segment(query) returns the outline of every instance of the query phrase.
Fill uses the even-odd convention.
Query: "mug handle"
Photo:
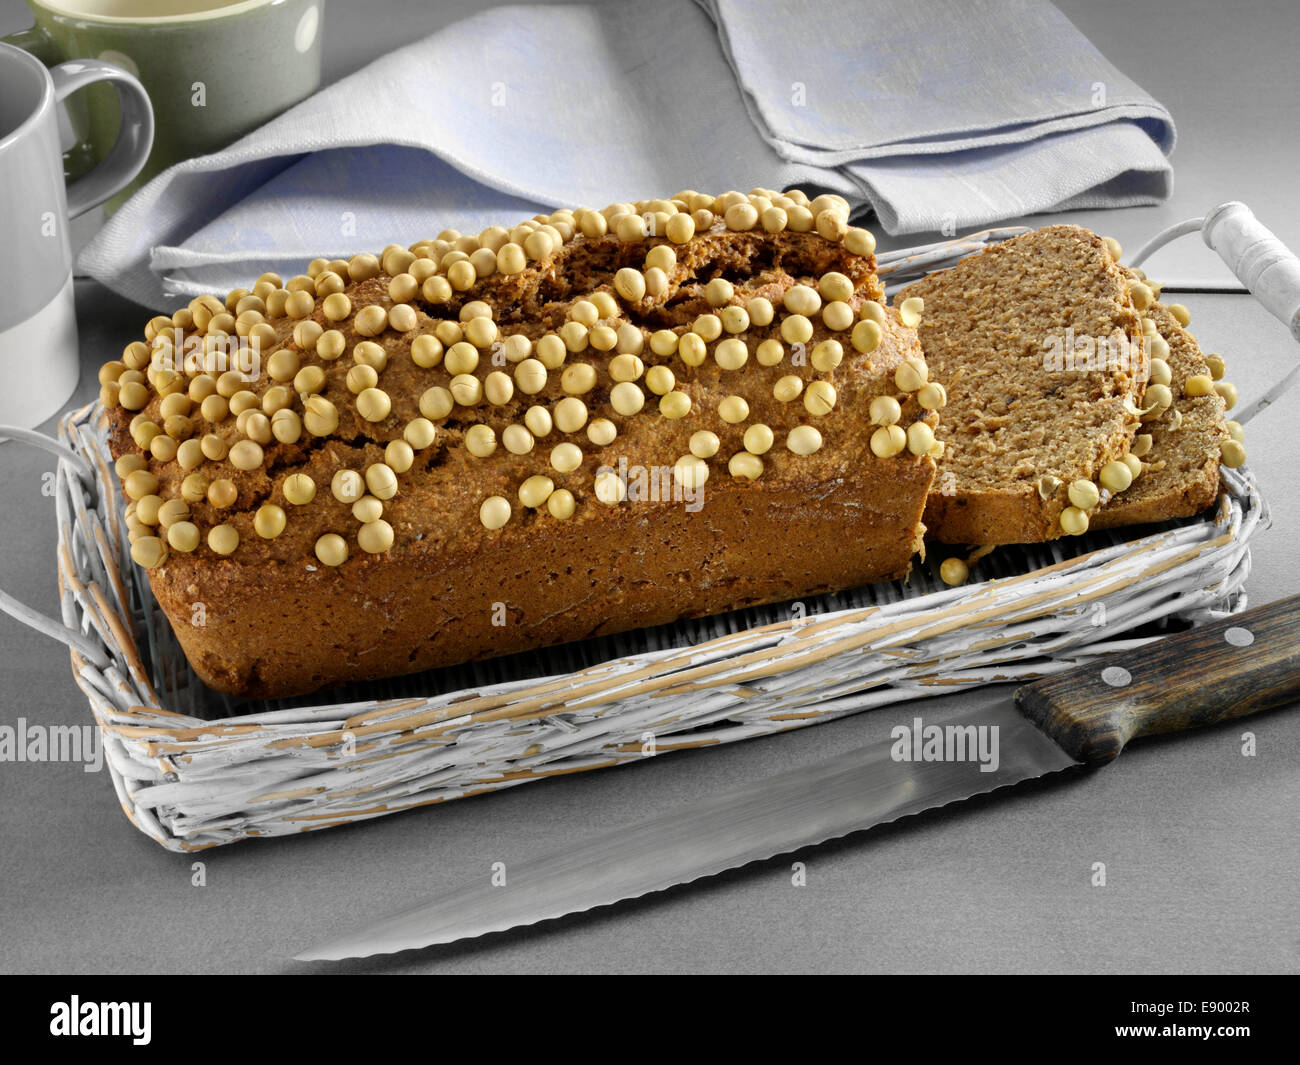
[[[90,84],[102,81],[112,82],[117,91],[121,109],[121,124],[117,139],[106,157],[91,172],[69,184],[67,192],[69,218],[74,218],[107,200],[127,185],[145,165],[152,146],[154,130],[154,116],[147,92],[135,77],[120,67],[104,61],[78,59],[61,63],[48,69],[54,84],[56,101],[61,102],[72,93]]]

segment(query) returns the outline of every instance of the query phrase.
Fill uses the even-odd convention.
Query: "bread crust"
[[[285,697],[356,679],[385,677],[537,648],[770,602],[791,600],[905,574],[920,543],[919,519],[931,471],[928,460],[910,458],[890,467],[888,480],[857,475],[836,483],[754,490],[728,486],[693,515],[670,503],[615,507],[562,532],[519,526],[469,552],[410,551],[395,557],[354,555],[342,568],[267,563],[254,570],[228,560],[207,562],[187,556],[150,572],[150,584],[200,679],[219,691],[246,697]],[[207,603],[204,627],[189,625],[197,601]],[[910,539],[898,536],[899,528],[914,530]]]
[[[1105,502],[1092,518],[1092,528],[1107,529],[1195,515],[1213,504],[1218,495],[1220,447],[1227,435],[1224,399],[1217,393],[1197,397],[1185,395],[1184,386],[1188,377],[1210,373],[1205,358],[1194,336],[1180,325],[1165,303],[1157,301],[1142,315],[1152,320],[1170,346],[1169,362],[1176,420],[1168,413],[1142,426],[1140,432],[1152,435],[1152,450],[1142,458],[1143,472],[1129,488]]]

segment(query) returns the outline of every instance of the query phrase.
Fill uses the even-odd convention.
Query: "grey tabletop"
[[[453,947],[325,968],[334,971],[472,973],[843,971],[1070,972],[1295,972],[1300,966],[1294,915],[1300,858],[1300,715],[1291,708],[1253,720],[1258,754],[1243,758],[1238,725],[1135,745],[1106,770],[1066,783],[1038,784],[834,843],[804,855],[806,885],[794,886],[789,861],[779,859],[645,900]],[[584,774],[302,837],[248,842],[186,858],[165,852],[126,822],[106,773],[85,773],[78,764],[0,763],[2,970],[18,972],[313,972],[287,959],[358,914],[381,913],[487,874],[493,863],[568,846],[594,831],[685,805],[712,792],[820,760],[879,737],[913,713],[899,706],[772,738],[656,758],[620,770]],[[1172,109],[1180,129],[1175,197],[1162,207],[1067,216],[1132,244],[1166,224],[1230,199],[1243,199],[1294,248],[1300,249],[1300,215],[1289,201],[1296,142],[1283,132],[1300,99],[1291,55],[1298,20],[1290,3],[1076,3],[1060,5],[1108,56]],[[0,446],[7,500],[0,512],[0,586],[47,613],[57,613],[53,500],[40,491],[53,460],[10,442]],[[1247,445],[1274,522],[1256,538],[1247,590],[1254,605],[1299,592],[1293,394],[1251,423]],[[1282,326],[1244,294],[1181,293],[1205,349],[1224,352],[1245,405],[1282,377],[1299,353]],[[90,715],[61,647],[0,615],[0,723],[84,724]],[[409,0],[382,19],[367,16],[373,5],[333,4],[325,23],[325,77],[333,78],[479,4],[422,5]],[[93,397],[95,366],[140,330],[141,311],[85,280],[76,287],[84,374],[74,403]],[[1210,252],[1190,237],[1172,248],[1153,276],[1215,280]],[[0,0],[0,34],[26,24],[25,9],[15,0]],[[958,710],[984,697],[964,694],[926,705],[928,716]],[[1090,883],[1095,861],[1107,866],[1107,886]],[[194,861],[204,863],[204,886],[195,886]]]

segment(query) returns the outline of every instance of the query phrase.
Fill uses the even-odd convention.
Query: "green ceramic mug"
[[[52,65],[72,59],[101,59],[125,68],[143,82],[152,102],[156,125],[153,148],[144,169],[127,189],[108,203],[111,210],[133,190],[177,161],[217,151],[313,93],[320,81],[321,0],[27,0],[36,20],[32,28],[2,38]],[[101,84],[82,91],[66,104],[76,144],[64,152],[65,172],[70,179],[79,176],[108,154],[116,140],[122,116],[115,91]]]

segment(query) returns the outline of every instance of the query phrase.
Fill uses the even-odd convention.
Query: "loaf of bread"
[[[211,687],[242,697],[280,697],[772,601],[790,599],[905,575],[924,534],[921,519],[939,450],[934,434],[942,390],[930,388],[917,334],[884,305],[869,232],[848,226],[844,200],[758,190],[716,197],[687,191],[663,200],[557,213],[467,236],[448,230],[435,239],[337,261],[316,260],[301,277],[263,276],[251,290],[198,298],[171,316],[160,316],[100,374],[112,449],[127,498],[131,546],[196,673]]]
[[[1035,542],[1085,531],[1102,500],[1102,470],[1126,458],[1140,425],[1138,404],[1146,385],[1148,367],[1137,315],[1126,276],[1101,237],[1076,226],[1051,226],[1006,241],[905,288],[899,298],[925,301],[919,331],[931,378],[946,387],[949,398],[937,433],[944,449],[924,517],[930,536],[943,543],[981,545]]]

